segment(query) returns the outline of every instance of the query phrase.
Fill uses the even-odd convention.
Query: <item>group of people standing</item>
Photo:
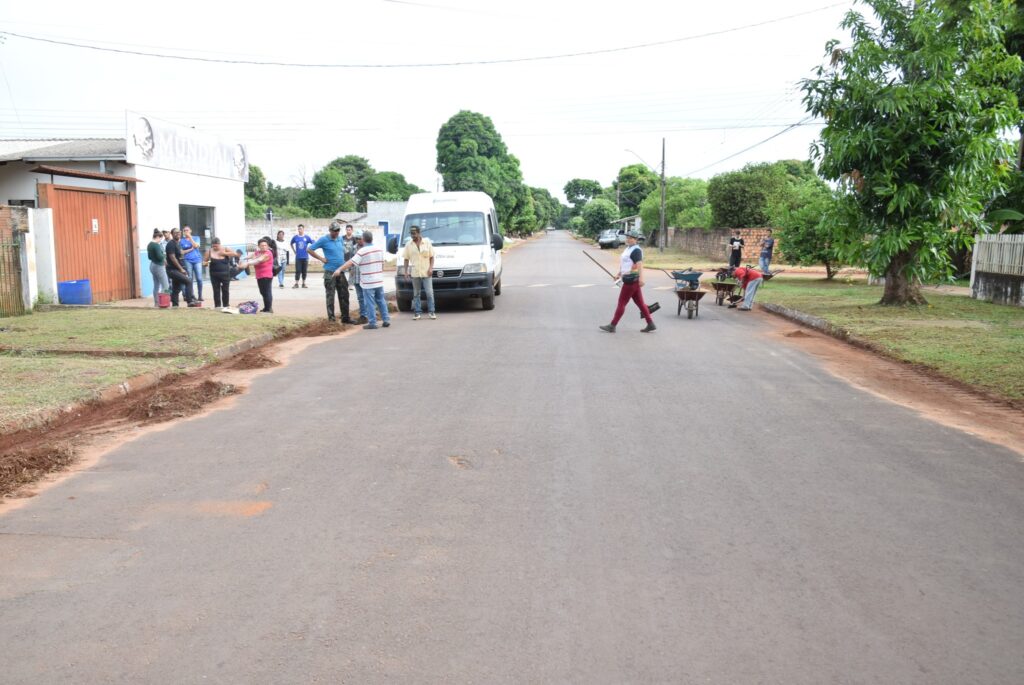
[[[306,234],[304,225],[299,224],[295,235],[288,242],[283,230],[277,232],[276,238],[261,237],[252,255],[243,261],[241,252],[223,246],[219,238],[213,238],[210,247],[204,254],[188,226],[168,232],[155,229],[148,250],[154,285],[154,304],[159,307],[159,293],[170,290],[172,307],[179,307],[179,297],[183,295],[188,307],[200,306],[203,299],[203,266],[208,266],[216,308],[229,311],[229,285],[239,269],[252,267],[263,303],[261,312],[273,313],[273,279],[277,276],[279,288],[284,288],[285,269],[294,253],[294,288],[306,288],[310,258],[323,263],[323,280],[328,320],[349,324],[362,323],[366,329],[378,329],[378,311],[382,328],[388,328],[391,322],[384,293],[384,249],[373,244],[373,232],[366,231],[356,234],[352,225],[346,225],[343,236],[341,225],[333,221],[327,235],[315,240]],[[414,291],[414,321],[422,316],[421,292],[426,295],[428,317],[436,320],[432,278],[434,252],[430,241],[422,237],[418,226],[410,228],[411,239],[403,251],[404,267],[412,278]],[[354,285],[360,318],[354,321],[350,312],[349,283]]]
[[[612,276],[616,282],[621,284],[616,310],[610,323],[598,327],[606,332],[614,333],[619,322],[624,314],[626,307],[631,300],[637,305],[647,325],[640,331],[646,333],[656,330],[650,309],[644,301],[642,291],[644,284],[643,251],[637,244],[641,233],[637,231],[630,231],[627,235],[627,245],[620,258],[620,267],[618,273]],[[737,302],[730,303],[729,308],[736,308],[742,311],[750,311],[757,291],[764,281],[764,274],[768,273],[775,242],[772,229],[768,229],[768,235],[760,242],[759,270],[741,266],[742,252],[745,242],[738,233],[733,235],[728,242],[729,264],[729,275],[737,280],[743,293],[742,305]]]
[[[170,292],[171,307],[178,307],[182,295],[188,307],[198,307],[203,300],[203,289],[202,270],[204,261],[208,261],[211,253],[222,259],[227,259],[226,255],[221,258],[219,239],[214,238],[205,260],[199,242],[192,236],[192,229],[186,225],[180,231],[177,227],[169,231],[154,229],[152,241],[146,246],[154,285],[153,294],[155,306],[159,307],[159,293]],[[215,281],[215,299],[219,300],[219,292]],[[226,307],[226,284],[223,291]]]
[[[272,299],[269,288],[277,261],[276,253],[271,249],[272,240],[267,237],[261,238],[253,255],[247,262],[243,262],[241,252],[223,245],[220,238],[212,238],[209,248],[204,252],[198,240],[193,237],[191,228],[185,225],[180,231],[177,227],[169,231],[154,228],[152,240],[146,247],[154,286],[153,290],[154,306],[160,307],[159,293],[169,292],[171,307],[179,307],[179,299],[183,298],[188,307],[200,307],[204,301],[204,286],[203,269],[208,267],[215,308],[230,312],[230,284],[242,267],[254,267],[258,285],[264,298],[264,312],[272,313]]]

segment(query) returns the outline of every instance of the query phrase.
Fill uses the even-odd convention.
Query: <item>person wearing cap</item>
[[[732,270],[732,275],[740,284],[744,292],[743,305],[738,307],[739,311],[750,311],[754,300],[755,295],[758,289],[763,282],[763,274],[755,269],[746,267],[740,267]],[[729,308],[737,308],[737,304],[729,304]]]
[[[409,230],[411,239],[405,246],[403,250],[403,255],[405,273],[412,279],[414,313],[413,320],[419,320],[422,314],[421,291],[425,290],[427,299],[428,315],[430,319],[436,319],[434,295],[432,284],[432,276],[435,255],[431,242],[421,236],[420,226],[412,225]]]
[[[645,284],[643,274],[643,251],[637,244],[640,235],[639,231],[632,230],[627,233],[627,246],[621,256],[619,273],[612,278],[616,281],[621,281],[621,288],[616,309],[611,324],[599,326],[601,330],[614,333],[617,325],[624,313],[627,305],[631,299],[635,302],[648,325],[640,331],[645,333],[656,330],[650,310],[643,300],[642,289]]]
[[[308,254],[324,264],[323,279],[326,297],[326,305],[328,321],[336,321],[334,300],[337,295],[341,312],[341,323],[354,323],[350,317],[348,284],[345,274],[340,268],[345,262],[344,253],[344,244],[340,236],[341,228],[337,222],[331,222],[329,230],[329,235],[321,237],[308,248]],[[316,251],[323,250],[323,257]]]

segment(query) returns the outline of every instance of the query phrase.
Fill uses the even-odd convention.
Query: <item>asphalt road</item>
[[[596,329],[610,318],[617,291],[570,237],[556,233],[507,254],[504,290],[494,311],[444,307],[437,322],[397,316],[393,327],[318,343],[290,365],[262,377],[229,408],[139,438],[0,519],[0,682],[11,683],[569,682],[574,683],[1024,683],[1024,467],[1014,455],[847,386],[798,350],[764,339],[765,318],[707,305],[695,321],[675,316],[674,294],[649,288],[648,300],[661,300],[657,332],[645,335],[633,308],[613,336]]]

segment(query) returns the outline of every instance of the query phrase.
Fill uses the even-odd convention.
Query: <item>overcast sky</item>
[[[293,185],[335,157],[353,153],[367,158],[376,169],[396,171],[428,191],[437,187],[435,142],[439,126],[462,108],[489,115],[512,154],[519,158],[525,182],[562,196],[562,186],[572,178],[592,178],[608,186],[621,167],[641,160],[658,169],[664,136],[667,175],[706,178],[753,162],[805,157],[820,127],[804,124],[757,145],[807,117],[796,84],[822,62],[826,40],[845,37],[837,25],[851,5],[820,0],[726,0],[697,4],[648,0],[626,2],[447,0],[344,0],[328,6],[298,0],[286,4],[181,2],[172,5],[54,0],[46,4],[0,3],[0,31],[112,49],[224,60],[197,62],[78,48],[8,35],[0,47],[0,138],[123,136],[125,109],[210,131],[247,145],[252,161],[276,184]],[[231,60],[355,66],[340,68],[230,64]],[[404,66],[453,62],[463,66]]]

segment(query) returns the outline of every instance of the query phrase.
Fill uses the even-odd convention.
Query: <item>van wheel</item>
[[[495,296],[500,296],[501,294],[501,284],[500,280],[495,284],[494,288],[494,292]]]
[[[494,295],[484,296],[481,298],[482,310],[493,310],[495,306],[495,302]]]
[[[407,299],[397,298],[396,301],[397,307],[400,312],[408,312],[412,310],[411,300]]]

